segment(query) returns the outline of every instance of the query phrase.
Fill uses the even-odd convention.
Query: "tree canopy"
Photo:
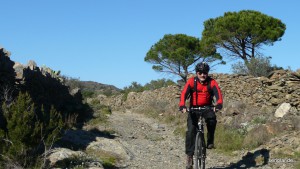
[[[167,73],[180,76],[185,82],[190,70],[190,66],[195,64],[198,61],[202,61],[211,62],[223,59],[216,52],[215,48],[209,48],[209,50],[200,46],[200,40],[197,38],[183,34],[176,34],[174,35],[170,34],[166,34],[163,38],[158,41],[155,45],[153,45],[147,53],[144,59],[147,62],[154,64],[152,68],[156,71],[161,72]]]
[[[224,49],[227,56],[231,56],[243,59],[246,64],[250,59],[260,55],[259,50],[262,45],[267,45],[271,46],[274,42],[279,41],[284,34],[286,27],[284,23],[280,20],[253,10],[243,10],[238,12],[226,12],[223,16],[212,19],[213,18],[209,19],[204,22],[204,29],[202,33],[201,45],[208,48],[212,46],[216,47],[218,49]]]

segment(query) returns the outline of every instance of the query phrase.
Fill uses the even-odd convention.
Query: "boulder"
[[[289,111],[291,109],[291,105],[288,103],[282,103],[277,110],[276,110],[274,115],[276,116],[274,117],[282,117],[286,115]]]

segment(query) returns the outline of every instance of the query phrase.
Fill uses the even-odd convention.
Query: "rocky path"
[[[135,169],[135,168],[146,169],[180,169],[185,168],[185,159],[186,157],[184,153],[184,139],[173,134],[173,128],[172,128],[153,119],[145,117],[141,114],[138,114],[130,112],[113,112],[110,118],[110,123],[112,128],[117,132],[119,137],[116,138],[125,148],[129,156],[128,160],[124,161],[122,165],[121,163],[122,168]],[[226,168],[226,164],[228,166],[230,157],[225,157],[222,155],[220,155],[213,150],[209,150],[208,153],[207,164],[207,168]]]

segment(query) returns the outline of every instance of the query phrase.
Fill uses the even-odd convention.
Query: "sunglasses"
[[[203,74],[207,75],[209,73],[207,72],[198,72],[200,75]]]

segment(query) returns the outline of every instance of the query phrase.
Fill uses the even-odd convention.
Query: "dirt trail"
[[[142,169],[180,169],[185,168],[185,159],[186,157],[184,151],[184,139],[173,134],[173,128],[161,123],[154,119],[148,118],[140,114],[133,113],[128,111],[127,113],[121,112],[113,112],[110,118],[111,127],[118,133],[119,137],[116,138],[124,147],[127,151],[130,157],[130,159],[122,164],[123,168],[133,169],[137,168]],[[207,164],[207,168],[227,168],[223,166],[228,163],[230,157],[225,157],[214,152],[214,150],[210,150],[208,153]]]

